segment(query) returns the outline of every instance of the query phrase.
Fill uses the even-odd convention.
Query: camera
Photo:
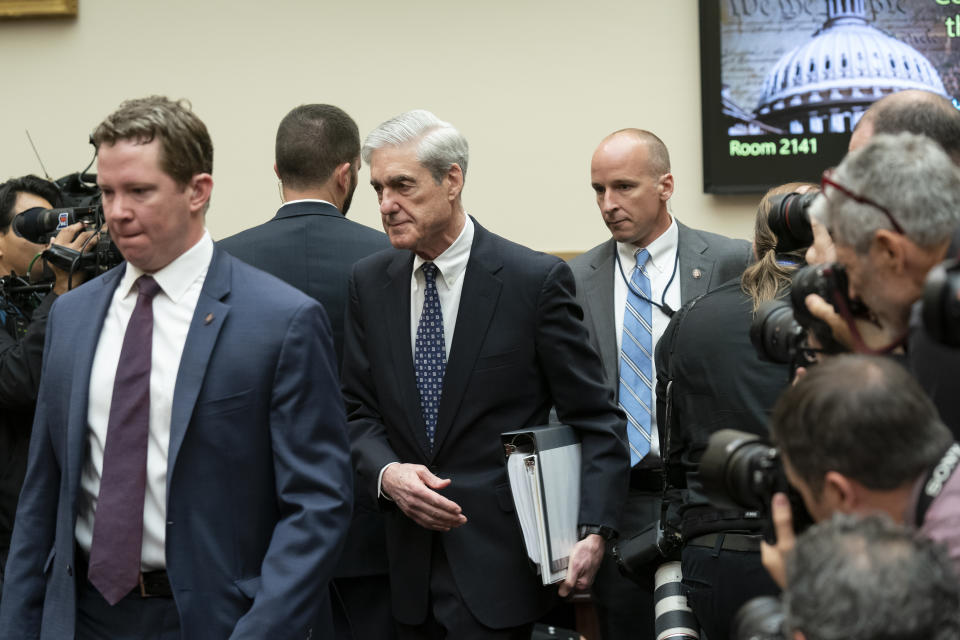
[[[731,636],[734,640],[786,640],[784,625],[785,616],[782,603],[778,598],[771,596],[760,596],[747,601],[738,611],[732,623]]]
[[[760,304],[754,314],[750,329],[750,340],[761,359],[777,363],[791,364],[791,378],[796,367],[811,364],[805,356],[804,349],[807,338],[807,330],[797,322],[791,303],[781,300],[770,300]]]
[[[813,234],[809,214],[809,207],[819,194],[816,191],[802,194],[796,193],[790,193],[773,197],[770,201],[770,210],[768,214],[767,221],[770,228],[777,237],[777,243],[775,249],[776,253],[785,253],[809,247],[813,242]]]
[[[800,496],[788,483],[778,450],[754,434],[730,429],[723,429],[712,434],[700,462],[700,474],[705,495],[716,507],[744,509],[754,512],[764,520],[763,535],[767,542],[774,543],[776,539],[770,514],[770,505],[773,495],[778,492],[785,493],[790,500],[793,514],[794,527],[798,532],[813,523]]]
[[[790,364],[792,369],[812,363],[804,353],[808,332],[819,345],[819,350],[826,353],[840,353],[848,350],[834,338],[829,325],[811,314],[806,306],[806,297],[811,294],[817,294],[839,311],[847,309],[853,317],[866,317],[870,313],[860,301],[850,299],[848,295],[848,280],[845,268],[839,263],[807,266],[796,271],[793,276],[789,303],[779,300],[769,301],[761,304],[754,315],[750,330],[751,342],[761,358],[772,362]]]
[[[931,269],[926,279],[923,296],[922,311],[924,325],[931,338],[937,342],[955,348],[960,347],[960,260],[954,258],[943,262]]]
[[[617,562],[620,572],[627,577],[635,580],[649,574],[649,570],[669,560],[679,560],[683,541],[678,530],[663,525],[660,519],[648,525],[631,537],[618,540],[611,548],[611,554]]]
[[[75,272],[81,270],[86,271],[91,276],[96,276],[119,264],[124,259],[112,241],[106,228],[99,189],[96,185],[96,175],[79,173],[68,175],[54,182],[60,190],[64,204],[69,206],[52,209],[32,208],[15,216],[11,226],[16,234],[34,243],[47,244],[63,228],[81,221],[87,230],[95,230],[98,242],[92,252],[80,252],[58,245],[53,245],[44,252],[43,257],[65,271]]]

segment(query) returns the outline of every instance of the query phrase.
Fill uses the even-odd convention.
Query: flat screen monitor
[[[772,186],[798,180],[818,182],[823,170],[839,163],[846,151],[851,132],[866,109],[879,98],[904,89],[925,89],[955,100],[960,92],[960,0],[700,0],[701,69],[703,124],[704,191],[708,193],[760,193]]]

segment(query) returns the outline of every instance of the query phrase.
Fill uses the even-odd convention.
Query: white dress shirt
[[[213,254],[213,241],[206,231],[200,241],[161,270],[151,274],[161,289],[153,300],[152,307],[154,320],[151,359],[149,427],[141,567],[144,572],[165,568],[166,481],[173,394],[181,358],[191,321]],[[82,470],[78,517],[74,533],[81,548],[89,553],[93,535],[94,517],[99,493],[109,416],[117,367],[126,329],[139,295],[134,283],[145,272],[128,263],[124,275],[115,291],[106,315],[93,360],[89,384],[89,398],[87,411],[89,451]]]
[[[678,235],[678,225],[672,217],[669,228],[646,247],[650,257],[646,264],[646,271],[650,280],[652,301],[658,304],[664,304],[675,311],[681,306],[681,298],[679,276],[677,265]],[[614,265],[614,303],[618,361],[622,346],[623,316],[625,310],[628,291],[626,280],[630,279],[636,266],[636,253],[638,246],[617,242],[617,250],[623,273]],[[653,322],[652,343],[655,349],[671,318],[657,306],[652,304],[652,318]],[[638,465],[644,467],[654,463],[660,456],[656,411],[651,414],[651,453]],[[651,364],[656,381],[656,365],[654,360]],[[653,402],[656,398],[654,385]]]

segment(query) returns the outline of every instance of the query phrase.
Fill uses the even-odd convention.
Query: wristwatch
[[[578,540],[582,540],[592,534],[600,535],[604,540],[609,541],[615,539],[618,535],[615,530],[609,527],[589,524],[581,524],[578,529]]]

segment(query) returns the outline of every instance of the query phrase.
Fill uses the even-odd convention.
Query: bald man
[[[628,537],[659,518],[662,468],[653,394],[655,375],[637,385],[621,385],[620,364],[624,359],[622,336],[630,332],[631,323],[623,317],[633,291],[635,269],[642,269],[649,290],[637,306],[646,306],[649,335],[649,368],[653,370],[653,349],[676,308],[735,277],[739,277],[751,257],[749,243],[686,227],[673,217],[667,207],[675,186],[667,147],[654,133],[638,129],[625,129],[608,135],[597,148],[591,161],[591,181],[603,221],[612,237],[570,262],[577,283],[577,297],[583,308],[592,344],[601,355],[607,384],[615,390],[621,406],[627,411],[632,470],[629,496],[619,528],[622,537]],[[620,575],[613,558],[606,556],[593,588],[604,640],[637,639],[654,638],[653,575],[646,576],[648,584],[640,586]]]

